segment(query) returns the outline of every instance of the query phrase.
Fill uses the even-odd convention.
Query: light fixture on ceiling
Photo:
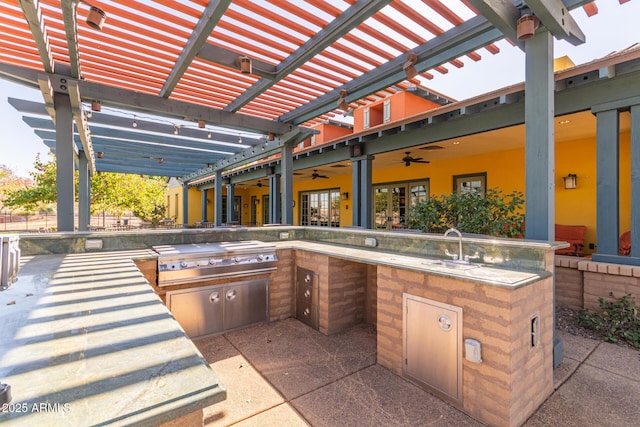
[[[273,141],[275,138],[275,134],[273,133],[269,133],[268,135],[268,139],[269,141]]]
[[[238,143],[241,144],[243,143],[242,137],[240,134],[238,138]]]
[[[174,125],[174,135],[178,135],[179,133],[179,127],[178,125]]]
[[[564,184],[564,188],[567,189],[576,189],[577,187],[577,175],[575,174],[569,174],[565,177],[563,177]]]
[[[405,72],[407,80],[408,79],[412,79],[418,75],[417,71],[415,67],[415,65],[417,62],[417,55],[414,53],[409,53],[403,66],[403,71]]]
[[[565,119],[564,120],[560,120],[558,123],[558,124],[563,125],[571,123],[571,120]]]
[[[236,63],[242,74],[251,74],[252,72],[252,62],[250,58],[248,56],[244,55],[239,55],[236,60]]]
[[[539,27],[540,23],[539,19],[535,16],[529,13],[524,13],[517,21],[517,41],[525,41],[533,37],[537,28]]]
[[[98,151],[100,152],[97,152],[97,157],[98,159],[102,159],[104,154],[102,151]]]
[[[138,126],[135,115],[134,114],[132,125],[133,128],[137,128]]]
[[[205,120],[201,119],[199,119],[198,122],[198,126],[200,129],[204,129],[206,125],[206,124]]]
[[[106,20],[106,13],[100,8],[91,4],[85,0],[79,0],[86,4],[90,7],[89,12],[86,19],[86,23],[92,28],[98,30],[102,30],[103,25]]]
[[[164,160],[161,156],[160,158],[157,159],[158,164],[162,164]]]
[[[91,110],[96,112],[100,112],[101,110],[101,101],[97,100],[92,100],[91,103]]]
[[[209,129],[207,136],[208,139],[211,139],[212,138],[212,134],[210,130]]]
[[[85,113],[87,119],[90,119],[92,116],[92,111],[90,110],[86,110]]]
[[[341,90],[340,91],[340,96],[337,103],[339,109],[341,109],[344,111],[348,111],[349,109],[349,104],[346,100],[347,92],[347,90],[343,89]]]

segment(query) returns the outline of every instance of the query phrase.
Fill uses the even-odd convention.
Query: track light
[[[133,128],[137,128],[138,126],[135,116],[134,114],[133,123],[132,121],[132,126]]]
[[[208,132],[207,138],[210,139],[212,138],[212,134],[210,130]]]
[[[252,63],[250,58],[246,56],[242,55],[241,55],[236,58],[236,63],[240,70],[242,74],[251,74],[252,72]]]
[[[178,125],[174,125],[174,135],[178,135],[179,133],[179,129]]]
[[[90,7],[86,20],[87,25],[94,29],[98,30],[102,30],[102,28],[106,19],[106,13],[100,8],[96,6],[92,5],[86,0],[79,0],[86,4]]]
[[[92,116],[92,111],[90,110],[86,110],[85,113],[87,119],[90,119]]]
[[[238,143],[241,144],[243,143],[241,135],[239,135]]]
[[[101,110],[101,102],[98,100],[95,100],[91,101],[91,110],[96,112],[100,112]]]
[[[346,100],[347,92],[344,88],[340,92],[340,98],[339,98],[337,103],[338,107],[339,108],[345,111],[349,110],[349,104]]]
[[[417,62],[417,55],[414,53],[409,53],[403,66],[403,71],[405,72],[407,80],[408,79],[412,79],[418,75],[417,71],[415,67],[415,65]]]
[[[205,128],[206,125],[205,120],[201,119],[199,120],[198,121],[198,127],[201,129]]]

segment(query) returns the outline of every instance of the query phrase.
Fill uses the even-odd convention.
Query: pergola
[[[41,90],[44,103],[10,100],[15,109],[26,114],[43,116],[24,119],[57,154],[58,224],[60,232],[74,230],[74,167],[80,170],[80,230],[88,224],[89,176],[98,171],[107,171],[177,177],[184,183],[185,193],[190,182],[215,179],[215,219],[221,218],[223,173],[274,154],[280,154],[280,168],[272,182],[281,194],[281,223],[290,224],[293,217],[292,148],[313,133],[308,125],[347,114],[355,107],[414,85],[428,86],[429,80],[453,67],[462,67],[467,60],[478,61],[487,53],[499,53],[495,42],[506,37],[526,52],[526,91],[536,96],[526,96],[527,149],[526,174],[537,178],[527,181],[527,238],[546,240],[553,236],[553,36],[579,45],[585,38],[568,11],[581,6],[591,14],[598,10],[587,0],[545,0],[509,1],[456,0],[444,3],[437,0],[303,0],[149,1],[1,0],[0,5],[0,77]],[[365,152],[352,157],[354,206],[370,202],[371,161]],[[518,21],[523,16],[541,25],[534,34],[518,35]],[[366,214],[354,219],[354,225],[367,226]]]

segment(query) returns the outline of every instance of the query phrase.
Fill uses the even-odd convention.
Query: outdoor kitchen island
[[[298,308],[300,296],[317,292],[316,329],[325,334],[333,334],[359,322],[369,322],[377,327],[377,360],[379,364],[431,391],[478,420],[491,425],[518,426],[549,396],[553,388],[553,252],[564,243],[474,238],[452,239],[441,236],[377,232],[369,230],[333,230],[299,227],[271,227],[258,229],[183,230],[170,233],[133,233],[129,235],[130,248],[135,245],[188,244],[251,240],[268,242],[276,247],[278,269],[270,273],[269,296],[269,321],[303,316],[306,311]],[[85,252],[66,256],[64,260],[101,258],[107,270],[110,253],[88,253],[82,240],[100,240],[105,250],[113,250],[111,245],[126,249],[122,235],[113,237],[107,233],[74,234],[66,237],[23,237],[23,254],[50,253],[66,247],[69,252]],[[443,255],[445,250],[457,252],[458,248],[466,254],[479,258],[472,263],[449,263]],[[119,292],[130,292],[125,280],[119,283]]]
[[[85,254],[65,254],[24,257],[18,281],[0,295],[0,323],[2,327],[0,338],[0,382],[10,385],[13,399],[0,410],[0,425],[27,426],[135,425],[140,426],[202,426],[203,420],[202,409],[226,398],[226,391],[211,368],[166,309],[132,261],[139,258],[153,259],[152,251],[122,251]]]

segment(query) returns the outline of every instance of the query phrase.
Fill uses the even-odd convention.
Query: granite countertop
[[[0,424],[7,422],[14,426],[57,425],[157,425],[183,416],[225,399],[226,391],[213,371],[132,262],[133,257],[155,257],[152,251],[131,251],[25,257],[16,283],[0,294],[0,322],[3,326],[0,338],[0,382],[11,385],[12,402],[0,416]]]
[[[548,271],[522,271],[505,269],[479,264],[461,265],[438,259],[376,251],[366,248],[360,248],[307,241],[295,240],[289,241],[272,242],[277,248],[303,250],[363,263],[391,267],[446,277],[508,289],[516,289],[550,276]]]

